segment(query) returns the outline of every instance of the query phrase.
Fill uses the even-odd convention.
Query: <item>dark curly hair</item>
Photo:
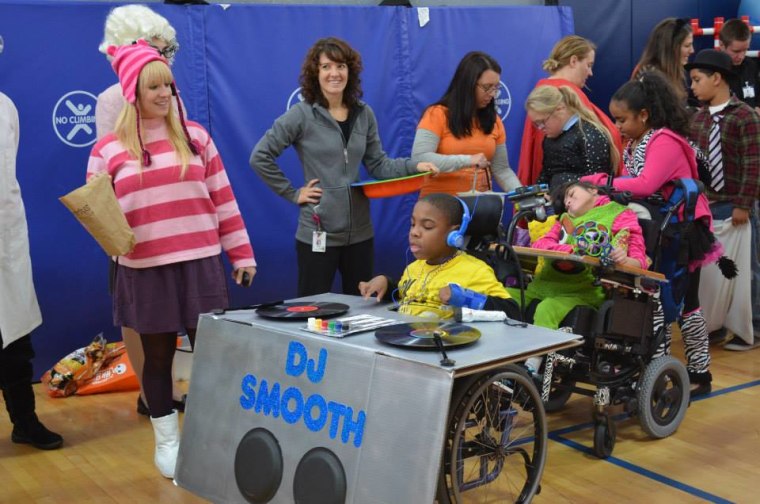
[[[454,196],[446,193],[432,193],[422,197],[419,201],[428,203],[442,212],[450,225],[461,225],[464,211],[461,200]]]
[[[490,134],[493,130],[497,118],[494,98],[486,108],[478,109],[475,99],[475,91],[478,80],[486,70],[491,70],[499,74],[503,73],[501,67],[495,59],[486,53],[478,51],[473,51],[465,55],[460,62],[444,96],[433,105],[442,105],[448,108],[448,125],[453,135],[457,138],[472,136],[473,119],[477,120],[480,127],[484,133]]]
[[[302,68],[299,80],[301,87],[301,93],[308,104],[316,103],[328,109],[328,103],[322,92],[319,82],[319,63],[320,57],[323,53],[331,60],[338,63],[345,63],[348,68],[348,82],[343,94],[343,103],[351,110],[362,96],[360,73],[363,69],[360,54],[346,42],[335,37],[329,37],[318,40],[307,52]]]
[[[614,93],[611,100],[624,103],[628,109],[636,113],[646,109],[649,114],[648,125],[655,129],[667,128],[686,138],[689,134],[689,114],[685,106],[678,96],[673,86],[662,72],[653,70],[646,72],[642,72],[636,79],[626,83]]]

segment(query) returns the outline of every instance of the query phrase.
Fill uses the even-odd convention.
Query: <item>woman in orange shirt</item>
[[[505,129],[500,117],[496,114],[495,98],[500,92],[500,81],[501,67],[491,56],[482,52],[469,52],[460,62],[446,92],[440,100],[427,108],[418,126],[412,151],[412,159],[416,162],[431,162],[440,168],[440,173],[426,181],[421,189],[420,198],[432,192],[454,194],[473,190],[486,191],[492,189],[492,175],[505,192],[521,186],[508,162]]]

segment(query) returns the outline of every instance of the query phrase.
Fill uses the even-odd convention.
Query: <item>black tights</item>
[[[155,333],[151,334],[140,334],[145,359],[144,363],[142,381],[143,389],[152,417],[157,418],[172,414],[173,408],[172,387],[173,389],[172,370],[173,359],[176,347],[177,333]],[[194,348],[196,329],[188,329],[187,332],[192,348]]]

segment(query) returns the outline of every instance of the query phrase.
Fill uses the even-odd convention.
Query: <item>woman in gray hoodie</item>
[[[343,293],[359,294],[358,283],[373,276],[373,231],[370,215],[369,201],[360,188],[350,186],[359,180],[361,162],[375,179],[387,179],[423,172],[438,172],[432,163],[414,163],[408,158],[390,159],[384,151],[378,133],[377,121],[371,108],[359,99],[362,95],[360,75],[362,68],[360,55],[343,40],[332,37],[318,40],[307,53],[300,76],[301,91],[304,101],[292,107],[276,121],[255,146],[250,158],[250,165],[274,192],[300,206],[296,243],[298,266],[298,296],[306,296],[330,291],[336,271],[341,271]],[[306,184],[297,190],[275,161],[288,146],[294,146],[303,168]]]

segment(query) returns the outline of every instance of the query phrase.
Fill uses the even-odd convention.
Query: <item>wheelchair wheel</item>
[[[552,413],[558,411],[563,408],[571,396],[576,382],[564,376],[558,375],[555,373],[552,378],[552,382],[549,392],[549,398],[544,404],[545,411],[548,413]],[[543,384],[537,384],[538,388]]]
[[[684,365],[672,356],[663,356],[654,359],[648,364],[643,373],[639,383],[637,392],[638,412],[642,429],[650,436],[654,438],[664,438],[675,432],[684,418],[689,401],[690,385],[687,371]]]
[[[538,392],[531,378],[519,367],[510,365],[496,370],[485,372],[458,394],[458,403],[452,403],[439,482],[438,504],[529,502],[540,489],[539,485],[546,459],[547,435],[545,412]]]
[[[614,421],[610,419],[608,415],[605,415],[601,418],[596,420],[594,430],[594,441],[593,450],[595,455],[601,459],[606,459],[610,457],[614,448],[616,440],[616,427]]]

